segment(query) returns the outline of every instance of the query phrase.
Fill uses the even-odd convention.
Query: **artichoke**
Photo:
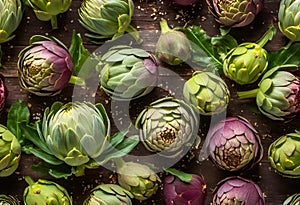
[[[147,149],[152,152],[156,152],[163,156],[176,158],[185,153],[195,142],[198,143],[200,139],[197,135],[199,123],[199,118],[195,110],[183,101],[172,97],[167,97],[158,100],[152,103],[145,109],[140,113],[136,120],[136,126],[140,131],[140,137],[142,142]]]
[[[223,62],[223,71],[225,76],[242,85],[254,83],[266,70],[268,65],[267,56],[267,51],[259,45],[255,43],[242,43],[237,47],[233,49],[228,53]]]
[[[1,125],[0,126],[0,177],[5,177],[9,176],[15,172],[19,165],[20,157],[21,159],[21,147],[17,139],[5,126]]]
[[[290,133],[280,137],[276,140],[269,146],[268,153],[268,157],[273,168],[280,174],[284,176],[293,178],[294,177],[300,177],[300,163],[299,159],[300,155],[300,135],[299,131],[294,133]]]
[[[239,205],[237,204],[246,205],[264,205],[265,203],[264,199],[263,194],[259,186],[252,181],[238,176],[233,176],[224,179],[219,182],[213,192],[213,200],[212,205],[221,205],[234,204]]]
[[[259,137],[257,132],[250,122],[245,119],[241,117],[227,117],[226,119],[222,120],[211,127],[206,137],[205,145],[204,143],[203,148],[205,151],[201,154],[206,154],[203,156],[200,155],[200,158],[205,159],[207,154],[213,162],[220,168],[224,170],[231,171],[236,171],[241,170],[246,168],[250,168],[256,164],[262,159],[263,155],[263,148]]]
[[[8,92],[7,88],[5,84],[5,79],[3,75],[1,73],[0,76],[0,115],[1,113],[4,109],[6,100],[8,96]]]
[[[37,180],[39,181],[34,182],[30,177],[26,176],[25,179],[28,184],[29,184],[25,189],[23,195],[23,200],[25,205],[43,205],[47,204],[56,205],[73,205],[72,200],[68,193],[66,189],[60,185],[54,182],[42,179]]]
[[[216,21],[222,25],[226,27],[242,27],[250,24],[255,18],[258,13],[262,10],[264,2],[264,0],[224,0],[206,0],[207,3],[210,11],[215,18]]]
[[[72,0],[24,0],[26,5],[30,6],[33,10],[34,11],[37,18],[42,21],[47,21],[51,20],[52,29],[54,29],[58,28],[57,23],[57,15],[66,12],[69,8],[72,2]]]
[[[294,194],[288,197],[283,203],[283,205],[299,205],[300,203],[300,195],[299,193],[295,193],[297,194]]]
[[[300,13],[300,0],[281,0],[280,3],[278,15],[278,25],[280,30],[283,34],[284,35],[292,41],[300,41],[300,21],[299,17]]]
[[[177,170],[172,174],[168,176],[164,179],[163,188],[164,200],[166,205],[188,205],[186,204],[195,205],[204,205],[205,200],[207,195],[206,184],[202,176],[194,174],[188,174]]]
[[[132,205],[131,197],[133,199],[133,195],[128,191],[118,185],[114,184],[101,184],[94,188],[89,196],[85,200],[83,204],[84,205]]]
[[[0,14],[1,12],[0,21],[0,44],[9,41],[14,38],[15,35],[11,34],[16,30],[20,23],[22,19],[23,15],[23,9],[21,0],[0,0]],[[2,53],[1,48],[1,44],[0,47],[0,67],[2,66],[1,61]]]
[[[184,33],[178,30],[170,29],[166,20],[162,19],[160,22],[161,32],[161,34],[157,42],[156,47],[156,55],[160,61],[164,62],[170,65],[178,65],[191,59],[192,55],[192,51],[190,42]]]
[[[121,157],[131,151],[138,142],[137,135],[134,140],[131,136],[127,141],[125,138],[126,133],[120,132],[111,137],[110,134],[110,121],[103,105],[99,103],[95,105],[89,102],[71,102],[64,104],[56,101],[51,107],[46,109],[42,120],[37,122],[37,136],[29,138],[38,148],[27,147],[26,151],[33,154],[42,159],[49,164],[56,165],[66,165],[72,168],[68,176],[72,174],[79,176],[84,175],[84,168],[96,168],[113,158]],[[50,174],[55,174],[50,169]],[[58,177],[62,176],[54,176]]]
[[[9,195],[0,194],[0,205],[18,205],[20,204],[18,200],[19,199],[14,198],[13,196]]]
[[[205,71],[196,71],[193,75],[189,80],[185,82],[183,90],[183,94],[187,102],[188,102],[199,111],[200,114],[205,115],[211,115],[220,113],[226,110],[229,102],[230,97],[230,93],[228,88],[226,84],[220,77],[215,74],[211,72]]]
[[[259,83],[259,88],[249,91],[238,92],[239,98],[247,98],[256,97],[256,103],[261,113],[273,120],[284,120],[293,118],[297,114],[300,109],[300,80],[298,76],[286,70],[295,68],[295,66],[283,65],[274,68],[270,70],[263,75],[262,79]]]
[[[52,96],[60,93],[62,89],[66,87],[72,75],[73,69],[73,65],[72,60],[67,48],[59,41],[54,38],[50,38],[43,36],[33,36],[30,40],[30,45],[25,48],[19,53],[18,68],[18,74],[21,87],[30,92],[37,95],[42,96]]]
[[[84,0],[81,5],[79,9],[79,14],[80,18],[79,21],[83,27],[93,33],[86,35],[89,37],[98,40],[108,39],[110,38],[114,39],[122,35],[126,32],[130,33],[139,41],[139,35],[135,28],[130,25],[131,21],[134,11],[134,5],[132,0]]]
[[[151,169],[148,166],[134,162],[125,162],[121,163],[117,163],[118,181],[121,187],[122,187],[132,193],[135,199],[141,200],[145,200],[149,198],[157,192],[159,186],[160,180],[160,179],[156,173]]]
[[[96,68],[100,74],[100,83],[105,92],[109,94],[118,99],[132,99],[140,97],[147,94],[153,90],[156,85],[158,78],[158,63],[155,57],[151,54],[143,50],[138,48],[134,48],[127,46],[116,46],[109,49],[101,58]]]

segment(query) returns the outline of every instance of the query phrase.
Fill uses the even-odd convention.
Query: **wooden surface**
[[[277,205],[281,204],[287,196],[300,191],[300,179],[288,179],[277,174],[270,166],[267,156],[267,151],[269,144],[282,135],[294,131],[297,127],[299,130],[300,116],[287,123],[273,121],[260,114],[253,112],[256,106],[254,100],[236,100],[236,92],[248,88],[239,86],[226,79],[231,92],[231,100],[227,112],[228,116],[241,115],[249,120],[259,132],[264,148],[264,156],[260,164],[249,171],[241,173],[230,173],[217,169],[210,161],[198,162],[199,150],[193,150],[175,166],[184,171],[203,175],[208,186],[208,195],[205,203],[210,204],[212,197],[212,190],[219,180],[231,175],[240,175],[253,180],[260,186],[264,193],[267,205],[272,204]],[[66,45],[70,45],[72,30],[75,29],[83,35],[86,31],[78,22],[78,15],[77,10],[81,4],[81,0],[73,0],[71,8],[68,12],[59,16],[59,29],[52,31],[49,22],[42,22],[37,20],[31,9],[26,8],[23,20],[16,33],[16,37],[8,43],[1,45],[4,53],[3,61],[4,67],[0,72],[4,74],[9,92],[9,96],[6,104],[5,111],[1,116],[0,123],[5,125],[7,112],[10,106],[19,98],[27,101],[32,113],[32,120],[38,119],[46,107],[58,100],[65,102],[72,100],[73,87],[69,86],[59,95],[51,98],[34,96],[21,89],[18,82],[17,73],[17,60],[19,51],[27,45],[30,37],[35,34],[52,35],[63,41]],[[149,1],[135,1],[135,13],[131,24],[140,31],[149,30],[154,33],[159,29],[159,21],[162,17],[168,20],[171,26],[191,24],[202,25],[209,35],[218,35],[218,26],[207,10],[206,3],[202,0],[193,7],[180,8],[167,1]],[[80,205],[91,189],[99,183],[107,183],[116,182],[116,175],[104,168],[93,170],[87,170],[85,176],[79,177],[71,177],[67,180],[48,178],[63,185],[73,197],[75,205]],[[231,33],[240,42],[249,41],[254,42],[264,33],[272,22],[276,22],[279,0],[266,0],[264,9],[252,24],[244,28],[231,29]],[[0,178],[0,193],[13,195],[21,200],[23,191],[26,186],[23,176],[29,175],[36,179],[40,178],[39,174],[30,169],[30,165],[39,160],[23,153],[20,166],[16,173],[6,178]],[[130,116],[133,121],[141,110],[152,101],[168,94],[168,91],[157,88],[147,96],[131,102]],[[112,117],[110,98],[100,89],[96,91],[83,92],[82,98],[91,99],[104,104]],[[278,31],[273,41],[264,47],[269,51],[274,51],[286,44],[287,39]],[[134,201],[134,204],[164,204],[161,188],[157,194],[148,200],[143,202]],[[171,69],[187,80],[194,70],[186,66],[180,66]],[[201,125],[198,132],[204,140],[210,121],[208,117],[200,116]],[[145,46],[150,49],[154,49],[155,45],[152,35],[146,34],[144,41]],[[99,47],[90,43],[85,37],[84,42],[88,50],[92,52]],[[133,153],[137,154],[144,151],[140,145]],[[118,129],[113,125],[113,133]],[[161,81],[167,76],[161,75]],[[163,180],[164,175],[160,174]]]

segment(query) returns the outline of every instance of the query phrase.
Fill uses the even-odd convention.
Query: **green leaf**
[[[169,173],[175,176],[181,180],[182,181],[188,183],[190,183],[192,179],[192,174],[190,174],[177,170],[173,168],[168,168],[165,170],[168,174]]]
[[[259,46],[264,47],[264,46],[268,41],[272,40],[276,33],[276,29],[273,24],[270,27],[260,39],[256,42]]]
[[[22,149],[25,153],[30,154],[32,154],[37,157],[43,160],[49,164],[54,165],[59,165],[63,163],[62,161],[56,158],[56,157],[45,152],[39,148],[36,148],[32,146],[26,146],[28,145],[24,146],[23,145]]]
[[[31,166],[32,169],[40,173],[42,176],[47,177],[50,175],[56,178],[66,178],[72,175],[72,167],[68,166],[64,164],[57,166],[50,165],[44,162],[41,162],[37,164]]]
[[[89,58],[90,56],[90,52],[84,47],[82,39],[80,34],[78,33],[77,35],[75,30],[73,30],[71,45],[70,46],[69,51],[72,58],[73,63],[74,67],[74,71],[76,75],[77,75],[81,78],[85,79],[90,76],[95,66],[94,67],[89,64],[92,62]],[[87,62],[85,61],[88,61],[88,65],[83,65]]]
[[[24,143],[24,141],[20,127],[20,123],[27,124],[29,123],[30,119],[30,112],[28,107],[27,106],[25,101],[19,100],[13,104],[10,108],[8,113],[7,126],[8,130],[9,130],[17,137],[18,141],[22,144]]]
[[[198,26],[192,26],[184,29],[184,30],[187,37],[192,43],[193,57],[193,61],[198,64],[202,66],[208,67],[215,66],[220,71],[222,71],[223,63],[222,59],[227,53],[231,49],[237,45],[236,40],[231,36],[227,34],[215,37],[211,37],[206,34],[205,30]]]
[[[269,52],[268,58],[269,64],[269,69],[279,65],[292,64],[297,65],[299,68],[300,64],[300,57],[299,59],[300,53],[300,43],[293,43],[292,45],[288,47],[284,47],[279,50],[275,52]]]

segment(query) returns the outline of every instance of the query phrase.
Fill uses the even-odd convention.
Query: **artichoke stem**
[[[25,176],[24,178],[27,184],[30,185],[31,185],[35,183],[33,179],[29,176]]]
[[[245,91],[237,92],[238,97],[241,99],[251,98],[255,98],[259,89],[258,88],[256,89],[248,91]]]
[[[76,76],[74,76],[72,75],[69,81],[70,85],[71,84],[82,86],[85,86],[86,85],[85,80]]]
[[[165,33],[172,30],[171,29],[169,26],[167,21],[163,18],[162,18],[160,22],[160,26],[162,34],[163,33]]]
[[[51,21],[52,29],[57,29],[58,28],[57,21],[57,17],[58,16],[54,15],[52,16],[51,17]]]
[[[276,29],[273,24],[266,32],[257,42],[257,43],[260,47],[264,47],[265,44],[270,40],[272,40],[276,33]]]

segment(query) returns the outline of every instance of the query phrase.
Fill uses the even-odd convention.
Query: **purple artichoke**
[[[50,38],[38,35],[34,36],[30,39],[30,45],[21,51],[19,55],[18,67],[18,71],[19,79],[21,87],[30,92],[40,96],[52,96],[60,93],[62,89],[66,87],[72,75],[73,70],[73,66],[72,59],[67,49],[61,42],[54,38]]]
[[[212,13],[215,18],[216,21],[226,27],[242,27],[247,25],[251,23],[255,18],[258,13],[262,10],[264,2],[264,0],[206,0],[207,3],[209,7],[210,12]]]
[[[206,195],[207,195],[206,184],[202,176],[201,176],[194,174],[189,174],[181,172],[176,170],[176,173],[172,172],[173,173],[165,178],[164,180],[163,187],[164,198],[166,205],[175,205],[173,204],[180,205],[203,205],[205,201]],[[181,175],[179,176],[172,175],[174,174],[178,175],[179,174]],[[186,175],[183,178],[182,175]]]
[[[265,203],[264,199],[263,194],[259,186],[252,181],[238,176],[233,176],[224,179],[218,183],[216,187],[213,192],[213,200],[212,205],[226,205],[231,204],[252,205],[264,205]]]
[[[7,88],[5,84],[5,80],[3,75],[1,73],[0,76],[0,115],[3,110],[5,105],[5,102],[8,96],[8,92]]]
[[[259,137],[257,132],[251,124],[245,119],[241,117],[229,117],[219,122],[212,127],[210,129],[207,135],[202,154],[204,154],[199,156],[205,159],[208,155],[212,161],[220,168],[224,170],[232,171],[236,171],[248,168],[250,168],[260,161],[263,155],[263,148]]]

